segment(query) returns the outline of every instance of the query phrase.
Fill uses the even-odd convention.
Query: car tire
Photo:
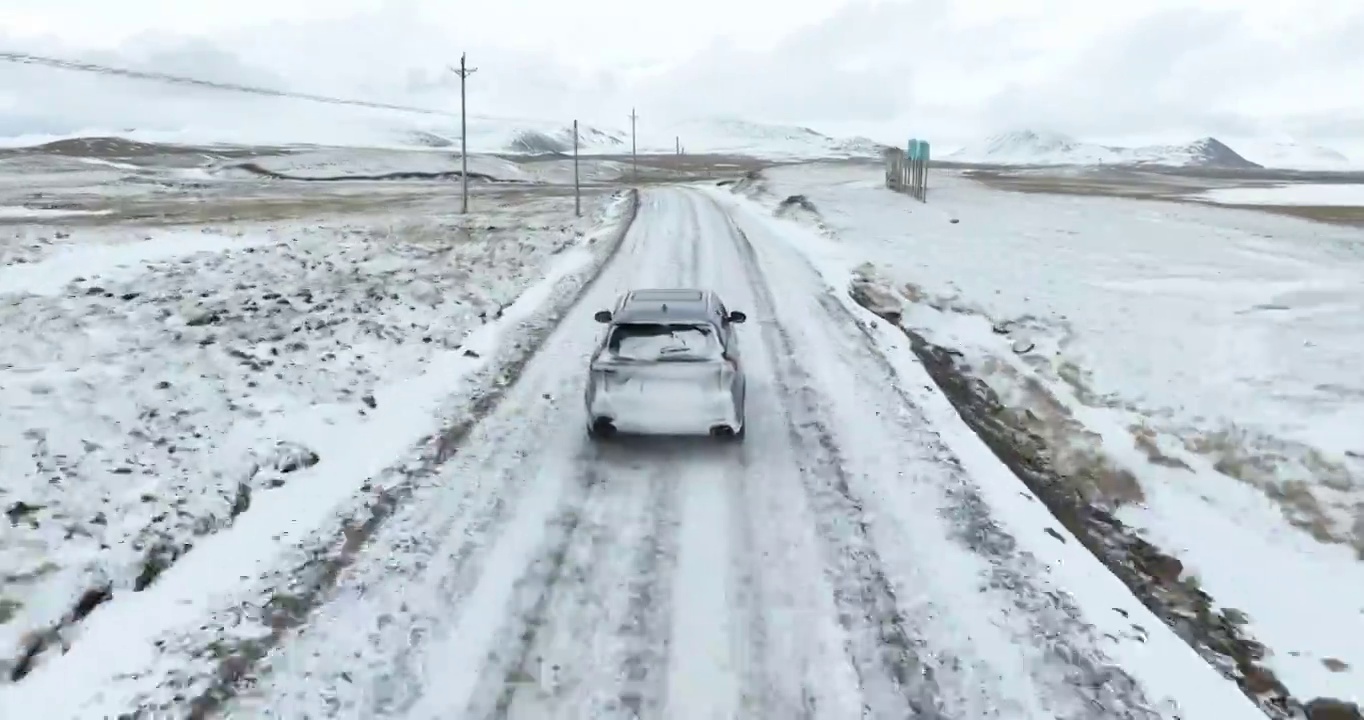
[[[616,434],[615,428],[608,424],[604,429],[597,423],[591,423],[586,428],[586,432],[589,439],[596,442],[602,442],[611,438]]]

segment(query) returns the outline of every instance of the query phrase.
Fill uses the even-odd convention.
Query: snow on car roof
[[[631,292],[629,300],[634,301],[701,302],[704,298],[704,294],[701,290],[693,289],[644,289]]]

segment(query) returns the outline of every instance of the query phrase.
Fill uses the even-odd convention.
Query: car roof
[[[619,310],[612,319],[617,323],[639,323],[712,322],[718,318],[718,310],[712,302],[713,294],[709,291],[687,288],[639,289],[628,292],[623,298]]]

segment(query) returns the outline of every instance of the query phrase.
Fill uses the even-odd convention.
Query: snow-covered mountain
[[[1345,170],[1358,169],[1362,163],[1333,148],[1291,138],[1238,138],[1229,139],[1244,157],[1268,168],[1303,170]]]
[[[1256,168],[1262,166],[1245,158],[1216,138],[1206,137],[1184,144],[1125,147],[1083,142],[1059,133],[1028,130],[1019,130],[992,136],[982,143],[965,147],[949,155],[946,159],[961,162],[1018,165],[1147,165],[1231,168]]]

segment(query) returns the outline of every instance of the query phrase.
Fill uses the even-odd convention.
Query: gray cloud
[[[850,4],[827,21],[798,30],[764,53],[752,53],[718,42],[669,70],[638,77],[628,68],[576,70],[557,65],[546,52],[510,49],[494,35],[455,35],[426,23],[413,2],[392,3],[373,13],[226,31],[206,39],[144,34],[111,51],[82,55],[93,61],[227,81],[455,110],[458,106],[458,80],[447,68],[455,47],[466,50],[479,71],[470,82],[470,110],[477,114],[596,121],[604,117],[619,125],[631,105],[650,118],[719,114],[830,127],[879,126],[896,138],[907,132],[964,140],[979,134],[1028,126],[1085,135],[1252,133],[1274,128],[1325,136],[1359,134],[1364,109],[1328,112],[1299,108],[1281,97],[1306,94],[1312,85],[1337,86],[1335,106],[1364,103],[1351,89],[1364,83],[1357,42],[1364,32],[1364,6],[1333,27],[1294,46],[1250,32],[1238,11],[1193,8],[1156,11],[1135,22],[1088,35],[1063,37],[1061,16],[992,21],[963,27],[954,20],[950,0]],[[9,97],[0,132],[69,132],[73,127],[170,126],[206,117],[267,115],[279,102],[34,68],[0,65],[0,97]],[[73,50],[50,38],[15,43],[0,37],[0,47],[73,55]],[[290,112],[320,112],[292,104]]]

